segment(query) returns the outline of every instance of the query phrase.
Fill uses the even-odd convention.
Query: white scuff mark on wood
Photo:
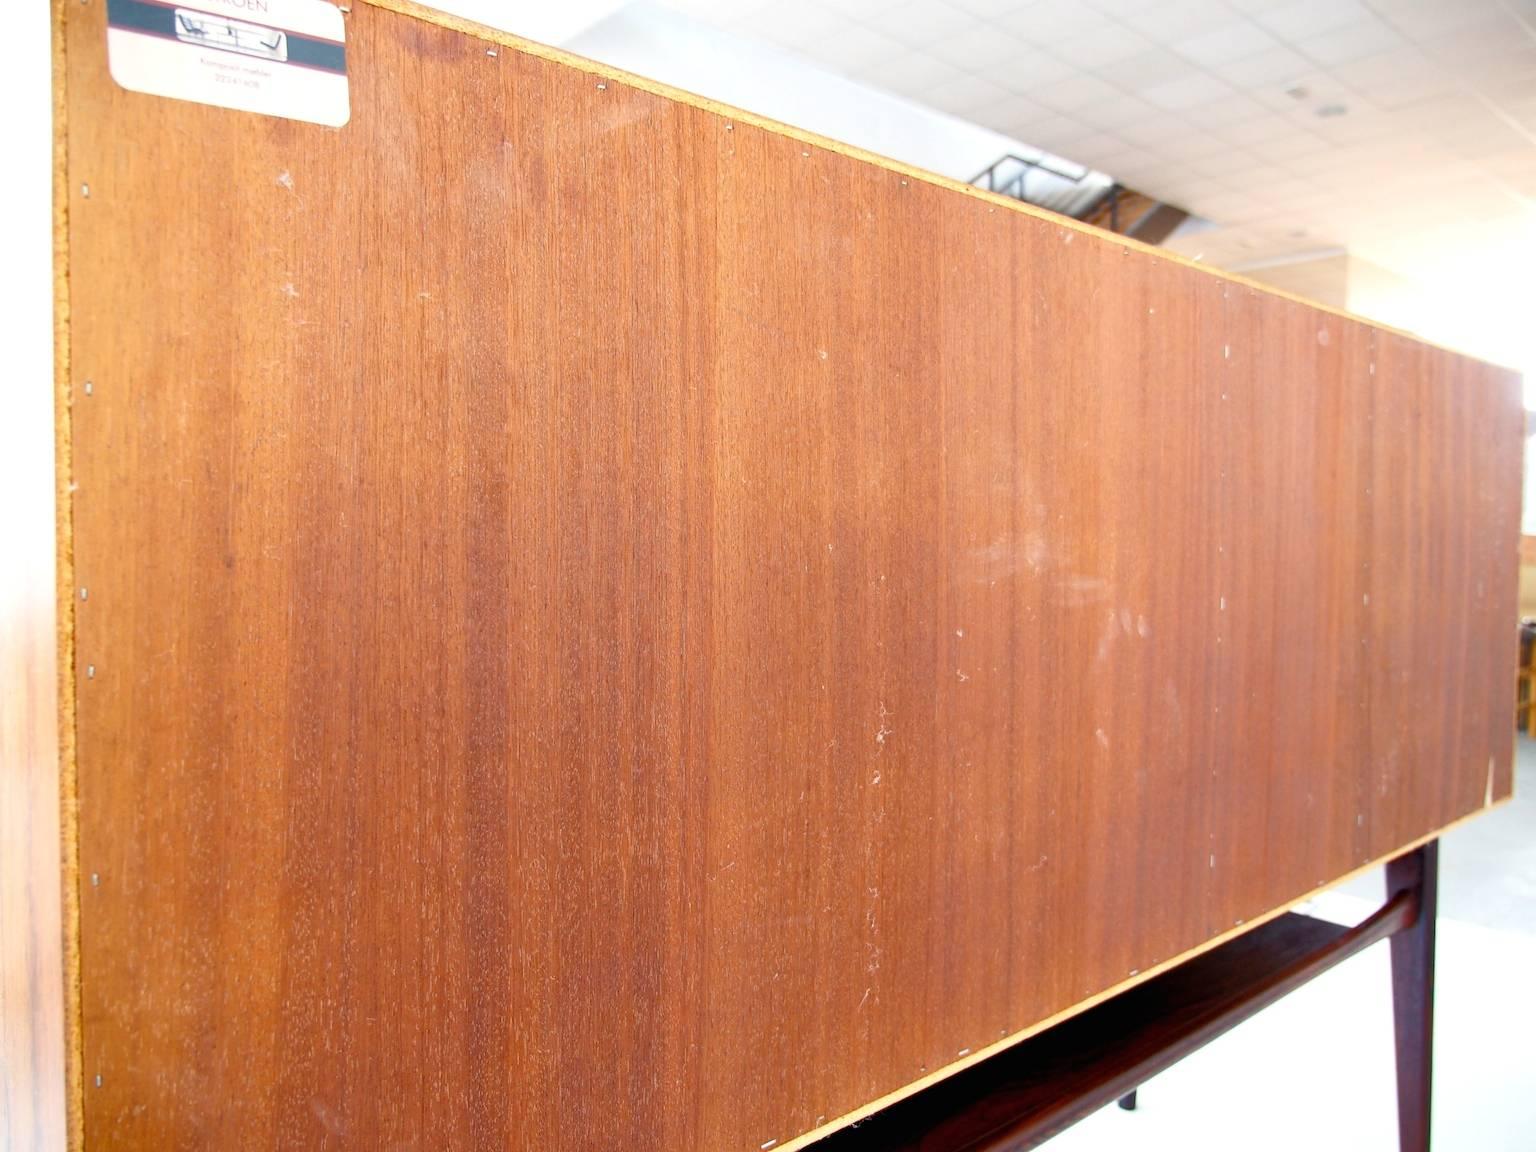
[[[962,1048],[957,1054],[957,1058],[962,1058],[970,1054],[971,1050],[968,1046],[967,1048]]]
[[[892,717],[882,699],[879,704],[879,725],[875,737],[877,745],[880,749],[884,747],[888,738],[895,733],[888,723]]]
[[[766,1152],[776,1146],[778,1142],[777,1138],[761,1143],[759,1148]]]
[[[289,170],[283,170],[278,175],[275,182],[278,186],[282,187],[290,191],[294,191],[294,181]]]
[[[1042,854],[1037,862],[1026,869],[1026,874],[1031,874],[1039,871],[1047,865],[1048,861],[1048,855]]]
[[[1095,739],[1103,748],[1108,749],[1110,745],[1109,737],[1105,731],[1100,727],[1095,730]]]
[[[961,670],[957,668],[956,673],[958,680],[963,683],[968,681],[970,677]]]
[[[1213,871],[1216,867],[1216,857],[1213,853],[1209,857],[1209,866]]]
[[[1117,628],[1121,622],[1115,611],[1111,610],[1107,613],[1105,630],[1101,633],[1096,652],[1096,659],[1101,662],[1106,659],[1114,642],[1118,635]]]
[[[1224,596],[1219,598],[1219,611],[1225,611],[1226,607],[1226,600]]]
[[[1149,638],[1151,633],[1150,625],[1147,619],[1144,615],[1137,615],[1136,626],[1138,635],[1144,639]]]
[[[1069,575],[1061,580],[1057,586],[1065,593],[1063,599],[1064,603],[1070,606],[1082,605],[1108,599],[1110,590],[1107,581],[1101,578],[1075,575]]]
[[[1042,530],[1036,529],[1029,529],[1026,534],[1023,546],[1024,561],[1033,572],[1038,573],[1049,564],[1050,554],[1049,544]]]
[[[862,1009],[869,998],[872,990],[871,988],[866,988],[862,998],[856,1008],[856,1012]]]

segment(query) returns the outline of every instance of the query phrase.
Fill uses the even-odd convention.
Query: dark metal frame
[[[1429,1152],[1435,922],[1437,902],[1438,843],[1433,840],[1388,864],[1386,903],[1362,924],[1350,929],[1289,912],[881,1111],[854,1128],[843,1129],[813,1146],[819,1152],[1016,1152],[1034,1147],[1112,1101],[1133,1109],[1138,1085],[1346,959],[1385,939],[1391,942],[1400,1142],[1401,1152]]]
[[[969,181],[972,185],[1023,201],[1033,203],[1028,196],[1028,176],[1035,171],[1045,172],[1078,186],[1092,173],[1089,168],[1078,166],[1076,171],[1066,171],[1042,159],[1029,159],[1008,152],[979,173]],[[1018,166],[1019,172],[999,184],[999,171],[1012,166]],[[1107,194],[1116,195],[1119,187],[1115,184]],[[1096,209],[1103,199],[1099,199],[1091,208]],[[1112,212],[1117,211],[1117,202],[1112,205]]]

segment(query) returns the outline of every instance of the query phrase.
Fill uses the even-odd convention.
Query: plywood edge
[[[67,27],[68,0],[54,0],[52,28],[53,198],[53,258],[56,544],[61,896],[62,900],[65,1026],[65,1100],[69,1147],[76,1152],[84,1148],[83,1045],[81,1006],[81,936],[75,694],[73,488],[71,417],[72,394],[70,345]]]
[[[1058,1013],[973,1052],[867,1104],[784,1143],[773,1145],[774,1152],[795,1152],[841,1129],[860,1121],[1075,1016],[1280,917],[1299,904],[1385,864],[1512,800],[1512,795],[1492,801],[1384,855],[1370,861],[1341,876],[1299,894],[1264,913],[1242,922],[1182,953],[1142,971]]]
[[[1182,254],[1148,244],[951,178],[645,77],[408,0],[358,0],[364,4],[455,31],[661,97],[913,179],[1043,221],[1054,226],[1190,268],[1224,283],[1304,306],[1324,314],[1403,337],[1453,355],[1482,363],[1519,377],[1517,370],[1432,341],[1422,336],[1213,267]],[[344,14],[352,12],[352,4],[345,0],[337,5]]]

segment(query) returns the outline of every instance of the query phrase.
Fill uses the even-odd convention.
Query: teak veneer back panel
[[[783,1145],[1233,930],[1510,793],[1521,402],[1511,373],[709,107],[395,11],[359,5],[347,17],[353,117],[340,131],[124,92],[107,75],[102,3],[60,5],[67,28],[71,346],[77,669],[85,1137],[91,1148],[746,1149]]]

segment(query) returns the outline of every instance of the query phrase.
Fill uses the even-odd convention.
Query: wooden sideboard
[[[1507,797],[1511,791],[1521,400],[1514,374],[981,192],[399,2],[355,3],[345,17],[351,120],[339,129],[124,91],[107,71],[104,3],[60,3],[63,468],[67,841],[81,965],[71,997],[76,1138],[91,1148],[791,1149],[1273,918],[1305,895]]]

